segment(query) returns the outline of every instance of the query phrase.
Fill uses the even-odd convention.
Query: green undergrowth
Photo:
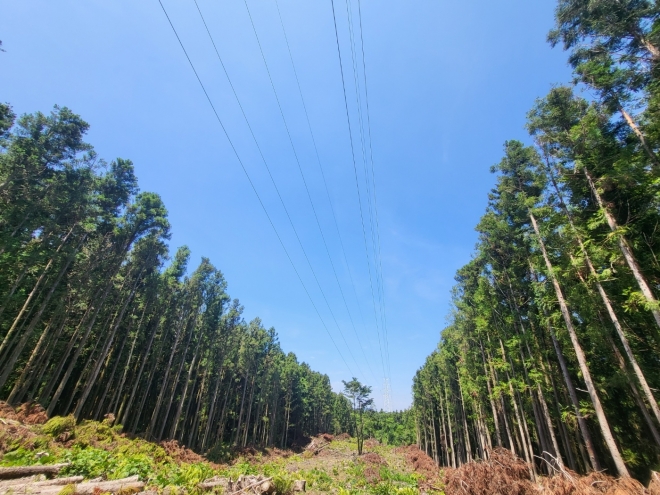
[[[333,441],[324,456],[315,456],[309,453],[283,455],[267,451],[253,456],[234,459],[231,463],[218,465],[210,462],[182,462],[171,455],[161,445],[138,438],[131,438],[121,433],[121,426],[112,426],[103,422],[85,421],[77,425],[71,417],[64,418],[56,417],[41,426],[29,426],[17,433],[0,427],[0,466],[13,466],[38,464],[69,463],[60,473],[66,476],[80,475],[88,479],[100,477],[110,480],[136,475],[150,487],[160,492],[197,494],[199,482],[214,476],[237,478],[241,475],[263,475],[272,478],[278,495],[290,495],[295,480],[306,479],[309,494],[370,495],[419,495],[419,476],[409,471],[403,459],[395,454],[393,447],[377,446],[367,450],[377,453],[384,462],[372,464],[355,455],[356,445],[354,440]]]

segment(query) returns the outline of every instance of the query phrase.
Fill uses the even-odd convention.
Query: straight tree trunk
[[[619,350],[612,339],[608,336],[608,340],[614,352],[618,364],[621,370],[626,377],[633,396],[639,408],[642,413],[655,441],[658,446],[660,446],[660,435],[639,393],[634,382],[629,378],[624,359]]]
[[[573,222],[572,216],[565,204],[548,163],[549,174],[563,209],[579,245],[592,278],[609,316],[631,364],[645,396],[657,421],[660,425],[660,408],[636,359],[617,315],[608,296],[601,283],[582,239]],[[625,257],[627,252],[626,262],[630,258],[629,265],[634,274],[642,291],[648,299],[647,294],[653,299],[653,295],[640,270],[623,236],[619,237],[621,250]],[[584,170],[593,193],[596,197],[600,208],[608,215],[608,223],[613,232],[618,228],[614,219],[606,209],[587,170]],[[654,313],[656,320],[660,326],[660,322]]]
[[[660,329],[660,311],[658,308],[658,302],[650,288],[625,237],[619,234],[618,239],[619,247],[642,293],[651,306],[651,311],[658,326]],[[592,192],[595,197],[600,208],[603,213],[612,232],[616,232],[619,228],[616,221],[603,201],[588,170],[584,167],[584,172]]]
[[[591,375],[584,352],[579,342],[571,317],[567,304],[565,300],[560,286],[554,274],[553,268],[545,247],[535,216],[530,212],[530,218],[539,243],[544,260],[554,287],[555,291],[566,326],[574,348],[580,368],[597,416],[603,437],[615,464],[619,476],[624,477],[630,476],[614,439],[595,387]]]
[[[49,260],[34,285],[31,291],[12,324],[0,345],[0,355],[4,352],[9,342],[10,337],[12,336],[17,326],[30,303],[37,293],[40,286],[47,274],[54,261],[55,257],[60,251],[65,244],[75,227],[75,224],[65,236],[61,242],[53,255]]]

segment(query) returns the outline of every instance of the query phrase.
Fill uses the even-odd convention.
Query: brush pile
[[[198,488],[202,490],[210,490],[221,489],[224,494],[231,495],[237,495],[242,493],[256,495],[274,495],[276,491],[277,487],[272,477],[257,476],[251,475],[241,475],[235,482],[231,478],[221,477],[216,477],[210,478],[198,484]],[[306,488],[306,480],[295,480],[287,491],[296,492],[304,492]]]
[[[584,477],[565,468],[556,471],[554,476],[541,478],[534,483],[528,464],[514,455],[508,449],[496,448],[489,452],[489,459],[466,464],[456,469],[446,468],[444,481],[446,495],[489,495],[493,494],[504,495],[629,495],[660,494],[660,479],[656,487],[653,481],[647,490],[636,480],[629,478],[617,479],[599,472],[593,472]]]

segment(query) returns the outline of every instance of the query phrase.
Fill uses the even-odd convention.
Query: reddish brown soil
[[[347,440],[351,438],[349,434],[345,433],[342,433],[334,438],[339,441]]]

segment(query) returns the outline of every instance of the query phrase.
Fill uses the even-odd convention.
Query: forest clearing
[[[47,419],[42,408],[27,403],[15,410],[5,403],[0,403],[0,494],[5,495],[31,494],[38,495],[63,495],[107,493],[157,495],[215,494],[286,495],[305,492],[311,495],[403,495],[446,494],[483,495],[494,493],[506,495],[657,495],[660,491],[660,477],[656,472],[647,489],[635,480],[615,478],[599,473],[582,476],[567,470],[532,481],[528,465],[509,451],[501,448],[490,451],[488,460],[472,462],[457,469],[440,467],[415,445],[401,446],[386,445],[373,438],[366,439],[362,456],[357,454],[357,440],[345,434],[337,435],[323,434],[307,439],[304,447],[283,450],[276,448],[255,449],[251,447],[234,449],[229,456],[215,463],[172,440],[155,443],[122,432],[111,416],[101,421],[85,421],[79,424],[71,417]]]

